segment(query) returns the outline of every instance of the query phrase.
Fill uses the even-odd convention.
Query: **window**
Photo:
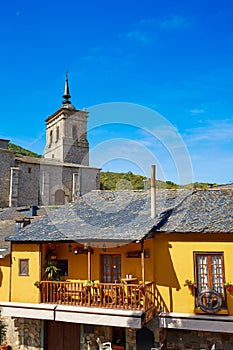
[[[29,274],[29,259],[19,259],[19,276],[28,276]]]
[[[77,127],[73,125],[72,128],[72,139],[75,141],[77,138]]]
[[[31,173],[32,172],[32,168],[30,166],[28,169],[28,173]]]
[[[57,266],[60,271],[60,275],[63,276],[68,276],[68,260],[57,260]]]
[[[56,127],[56,142],[58,142],[59,138],[59,127],[60,126]]]
[[[50,137],[49,146],[50,148],[53,141],[53,132],[51,129],[50,133]]]
[[[198,253],[194,253],[195,265],[195,278],[197,290],[197,295],[202,291],[208,289],[214,290],[221,296],[223,300],[223,305],[225,301],[225,296],[224,283],[225,279],[224,272],[224,256],[222,252],[214,252],[202,253],[196,252]]]

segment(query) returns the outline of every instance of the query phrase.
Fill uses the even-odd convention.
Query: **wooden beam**
[[[144,253],[144,242],[142,239],[141,244],[141,268],[142,282],[144,285],[145,281],[145,262],[144,258],[145,260]]]
[[[91,251],[92,250],[88,249],[88,255],[87,253],[88,259],[88,280],[91,280]]]

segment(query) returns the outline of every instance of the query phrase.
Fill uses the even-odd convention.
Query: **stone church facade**
[[[16,156],[16,154],[8,149],[9,140],[0,139],[0,207],[15,207],[29,205],[55,205],[64,204],[88,192],[99,188],[99,168],[89,167],[89,144],[87,138],[87,126],[88,112],[85,110],[78,110],[71,104],[68,82],[68,77],[66,77],[65,88],[62,105],[55,113],[46,119],[46,144],[43,158],[38,158],[23,156]]]

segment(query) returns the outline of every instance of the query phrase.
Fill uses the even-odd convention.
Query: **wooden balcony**
[[[100,283],[92,282],[90,286],[86,285],[86,281],[80,282],[73,282],[61,281],[57,282],[51,281],[41,281],[40,285],[41,295],[41,302],[44,303],[54,304],[54,303],[67,305],[106,308],[132,310],[140,310],[145,312],[145,322],[154,317],[154,312],[167,312],[168,310],[158,290],[153,282],[146,283],[145,285],[139,284],[109,283]]]

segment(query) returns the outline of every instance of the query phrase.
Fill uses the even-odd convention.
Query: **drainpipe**
[[[10,242],[10,271],[9,286],[9,302],[11,302],[12,296],[12,242]]]
[[[155,218],[156,216],[156,190],[155,173],[155,165],[152,165],[151,168],[151,218]]]

